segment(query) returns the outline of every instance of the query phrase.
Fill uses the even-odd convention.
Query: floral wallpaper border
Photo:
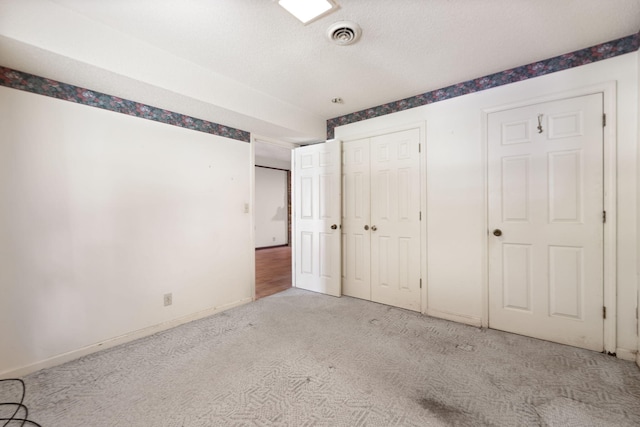
[[[400,100],[359,111],[327,120],[327,139],[333,138],[336,127],[413,108],[448,99],[552,73],[584,65],[635,51],[640,48],[640,33],[632,35],[584,49],[453,85]],[[142,118],[180,127],[246,142],[250,142],[250,133],[245,131],[125,99],[0,66],[0,86],[12,88]]]
[[[250,142],[250,133],[245,131],[155,107],[125,99],[45,78],[0,66],[0,86],[12,88],[107,110],[158,122],[246,142]]]
[[[327,120],[327,139],[334,138],[334,131],[336,127],[405,110],[452,98],[544,75],[588,64],[638,50],[640,46],[640,33],[629,36],[570,53],[482,77],[400,100],[352,113]]]

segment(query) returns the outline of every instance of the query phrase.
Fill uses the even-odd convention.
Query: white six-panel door
[[[372,302],[373,301],[420,312],[420,193],[419,128],[378,136],[371,138],[371,263]]]
[[[294,237],[295,252],[294,267],[295,287],[336,296],[341,296],[341,235],[340,230],[341,216],[341,145],[339,140],[330,140],[324,143],[294,149],[294,212],[295,216]]]
[[[417,128],[344,143],[343,163],[343,248],[344,254],[343,277],[344,294],[420,312],[420,257],[421,253],[420,226],[420,161],[419,150],[420,132]]]
[[[371,242],[370,173],[370,140],[367,138],[348,142],[343,144],[343,200],[342,204],[343,222],[342,236],[343,240],[343,294],[371,301],[371,277],[370,248]]]
[[[489,269],[489,327],[599,351],[603,350],[603,103],[602,93],[540,104],[489,114],[488,119]]]

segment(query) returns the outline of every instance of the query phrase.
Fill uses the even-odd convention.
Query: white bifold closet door
[[[420,157],[419,152],[420,130],[416,128],[343,143],[343,228],[342,232],[343,258],[343,294],[416,311],[421,310],[420,285],[420,258],[421,254],[420,233]]]

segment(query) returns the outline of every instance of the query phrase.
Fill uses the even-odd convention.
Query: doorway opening
[[[291,248],[291,148],[286,144],[258,139],[254,139],[254,199],[255,253],[255,300],[277,293],[292,287]]]

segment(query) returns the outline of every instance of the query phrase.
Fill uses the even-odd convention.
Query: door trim
[[[421,148],[419,161],[420,187],[420,209],[422,214],[420,228],[420,245],[421,249],[420,262],[420,276],[422,280],[422,287],[420,291],[420,299],[421,303],[420,314],[427,314],[427,290],[428,286],[427,277],[427,220],[427,184],[426,161],[426,131],[427,121],[418,121],[382,129],[368,131],[341,138],[344,144],[356,140],[368,138],[413,129],[419,129],[419,143]]]
[[[483,109],[481,113],[482,133],[482,145],[484,192],[484,222],[485,226],[483,250],[482,308],[482,327],[489,327],[489,264],[488,184],[488,116],[491,113],[542,103],[583,96],[599,93],[603,93],[603,110],[607,118],[607,123],[603,130],[603,183],[604,197],[603,204],[607,214],[607,219],[604,225],[603,240],[603,264],[604,272],[603,299],[607,312],[603,333],[604,351],[608,353],[617,353],[617,283],[616,279],[617,205],[617,163],[617,113],[616,109],[617,87],[615,80],[603,83],[492,107]]]

